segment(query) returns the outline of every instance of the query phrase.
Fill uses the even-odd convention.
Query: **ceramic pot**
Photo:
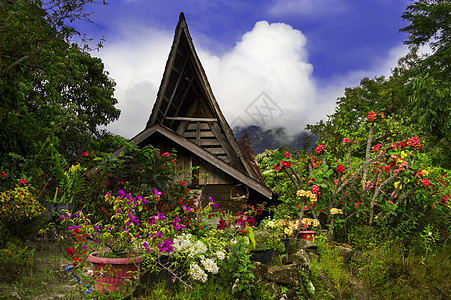
[[[107,292],[110,291],[116,291],[121,282],[125,279],[134,280],[134,276],[136,276],[139,269],[139,265],[142,261],[142,256],[126,258],[112,258],[100,257],[96,251],[88,256],[88,261],[92,263],[94,281],[96,290]]]
[[[314,231],[300,231],[299,234],[300,238],[303,239],[307,240],[312,241],[314,236],[316,232]]]

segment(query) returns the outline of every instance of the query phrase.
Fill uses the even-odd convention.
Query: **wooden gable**
[[[225,119],[213,94],[206,75],[195,50],[184,15],[182,12],[175,33],[174,40],[154,107],[146,127],[148,128],[155,124],[161,124],[189,140],[225,162],[255,178],[258,176],[250,166],[241,153],[232,131]]]

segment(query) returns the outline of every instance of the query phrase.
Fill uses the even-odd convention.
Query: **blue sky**
[[[192,38],[217,100],[229,123],[234,124],[238,119],[246,125],[253,124],[243,111],[243,107],[252,105],[257,97],[263,92],[278,105],[283,113],[278,117],[266,122],[265,127],[284,126],[292,133],[302,130],[306,124],[313,124],[334,112],[336,99],[343,95],[344,87],[357,86],[361,78],[390,74],[390,68],[396,67],[396,61],[408,51],[402,43],[407,37],[397,31],[408,24],[400,18],[410,0],[404,0],[217,0],[156,1],[152,0],[110,0],[108,6],[92,5],[87,8],[95,13],[90,17],[96,24],[81,23],[78,28],[96,38],[105,36],[104,48],[91,54],[101,57],[110,75],[117,83],[115,95],[119,102],[118,107],[123,111],[120,120],[107,127],[113,132],[130,139],[144,128],[156,97],[180,12],[184,11]]]

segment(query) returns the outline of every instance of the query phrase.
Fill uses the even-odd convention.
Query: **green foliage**
[[[45,2],[17,0],[19,1],[2,1],[0,12],[0,85],[0,96],[2,100],[0,107],[0,136],[3,142],[0,146],[0,165],[4,166],[13,164],[10,154],[15,154],[30,160],[31,164],[27,166],[27,171],[38,166],[48,169],[49,160],[56,152],[62,154],[68,162],[75,160],[94,137],[101,138],[105,133],[96,126],[106,124],[118,118],[120,112],[114,106],[118,101],[113,97],[114,83],[108,76],[100,59],[92,57],[78,46],[68,42],[71,37],[78,34],[69,24],[79,19],[86,19],[89,15],[83,12],[84,5],[94,0],[71,0],[64,4],[57,0]]]
[[[43,212],[43,208],[33,195],[29,191],[27,186],[23,187],[16,186],[14,190],[8,190],[4,192],[0,192],[0,225],[7,227],[10,222],[14,222],[26,220],[29,220],[39,215]]]
[[[327,294],[327,289],[324,285],[324,281],[322,277],[325,275],[332,283],[340,297],[347,297],[351,296],[351,292],[349,284],[350,276],[346,271],[343,260],[338,251],[330,247],[324,237],[319,236],[314,240],[318,245],[318,253],[320,257],[318,260],[313,260],[310,266],[310,269],[312,273],[312,281],[314,285],[320,287],[321,293],[328,295]]]

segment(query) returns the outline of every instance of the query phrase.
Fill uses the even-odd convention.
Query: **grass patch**
[[[12,240],[1,250],[0,259],[0,294],[7,299],[19,296],[22,299],[31,299],[39,295],[45,295],[66,294],[70,289],[70,281],[63,267],[71,263],[64,255],[67,243],[61,240],[45,241],[32,241],[25,244],[18,240]]]

